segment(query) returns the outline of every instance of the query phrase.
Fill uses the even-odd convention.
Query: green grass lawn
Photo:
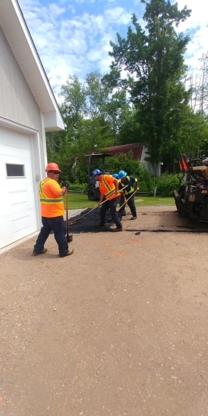
[[[173,197],[157,197],[149,196],[151,197],[145,196],[146,197],[141,196],[141,197],[137,195],[136,197],[135,195],[135,204],[137,205],[144,206],[148,206],[167,205],[175,205],[175,201]]]
[[[135,202],[137,206],[148,206],[167,205],[175,205],[174,198],[172,197],[155,197],[141,196],[137,195],[136,197],[135,195]],[[89,201],[87,195],[77,194],[70,194],[69,192],[68,197],[68,205],[69,209],[89,208],[94,207],[96,206],[98,202],[96,201]]]

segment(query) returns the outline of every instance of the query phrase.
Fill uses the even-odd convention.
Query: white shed
[[[64,123],[48,79],[34,44],[17,0],[0,0],[0,179],[0,193],[1,197],[0,208],[0,250],[13,243],[36,232],[40,227],[40,213],[38,193],[38,184],[41,178],[45,177],[45,168],[47,161],[45,131],[64,130]]]

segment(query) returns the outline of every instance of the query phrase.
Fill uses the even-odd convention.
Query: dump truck
[[[88,199],[91,201],[97,201],[100,199],[99,182],[100,181],[95,181],[94,177],[91,176],[91,172],[94,168],[98,168],[104,173],[108,173],[110,172],[105,172],[105,158],[113,156],[113,154],[107,153],[90,153],[92,154],[87,154],[84,156],[88,158]]]
[[[179,180],[179,184],[177,189],[175,189],[173,193],[177,210],[180,216],[188,218],[191,220],[196,220],[202,222],[208,222],[208,157],[204,157],[196,159],[189,159],[186,154],[181,154],[179,160],[180,173]]]

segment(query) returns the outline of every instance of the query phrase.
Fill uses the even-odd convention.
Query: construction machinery
[[[103,173],[107,173],[104,168],[105,160],[106,157],[110,157],[114,155],[113,154],[107,153],[90,153],[92,154],[87,154],[84,156],[88,158],[88,199],[91,201],[96,201],[100,199],[99,183],[100,182],[95,180],[93,176],[91,176],[91,171],[95,168],[99,168]]]
[[[180,216],[188,218],[191,220],[197,220],[203,222],[208,222],[208,158],[203,157],[196,159],[189,159],[186,154],[181,154],[179,160],[180,171],[179,180],[179,185],[177,190],[174,190],[174,197],[177,210]]]

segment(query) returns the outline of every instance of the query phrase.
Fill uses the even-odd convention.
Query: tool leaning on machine
[[[208,223],[208,157],[203,156],[189,159],[186,154],[181,154],[179,158],[179,165],[181,173],[178,177],[179,181],[178,186],[173,193],[178,214],[182,217],[187,218],[192,221],[197,221],[205,223]]]

